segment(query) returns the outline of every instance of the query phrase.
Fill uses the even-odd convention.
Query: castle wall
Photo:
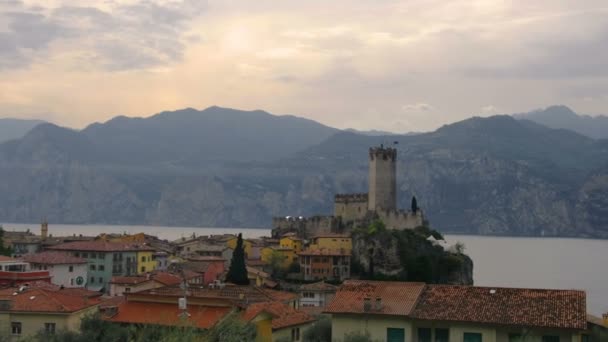
[[[339,194],[335,196],[334,207],[334,216],[342,218],[342,221],[350,221],[362,219],[366,216],[368,209],[368,194],[363,193],[361,194]]]
[[[339,232],[341,219],[340,217],[328,216],[315,216],[306,218],[294,217],[285,218],[283,217],[273,218],[273,223],[272,235],[274,238],[278,238],[287,233],[295,232],[298,237],[306,239],[306,238],[310,238],[316,235],[335,233]]]
[[[375,213],[377,213],[379,219],[382,220],[388,229],[397,229],[395,230],[412,229],[424,225],[424,216],[421,210],[419,210],[415,213],[408,211],[386,210],[379,210]]]
[[[370,160],[369,165],[369,190],[368,209],[371,211],[376,211],[380,209],[389,210],[396,210],[396,149],[380,147],[381,148],[370,148],[369,153]]]

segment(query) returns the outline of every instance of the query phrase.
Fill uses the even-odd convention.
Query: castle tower
[[[369,153],[370,162],[369,163],[369,188],[368,209],[372,211],[377,211],[378,209],[391,210],[396,210],[396,158],[397,152],[395,148],[385,148],[382,144],[380,147],[370,148]]]
[[[45,241],[48,235],[48,223],[45,219],[41,224],[41,239]]]

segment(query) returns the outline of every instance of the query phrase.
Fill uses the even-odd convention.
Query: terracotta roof
[[[11,307],[10,311],[27,312],[42,312],[65,313],[75,312],[101,303],[99,297],[86,295],[89,291],[84,292],[76,291],[66,291],[62,290],[56,291],[39,288],[30,288],[18,293],[17,289],[12,289],[16,295],[11,294],[7,295],[5,290],[0,294],[0,298],[11,300]]]
[[[22,261],[20,260],[6,256],[2,255],[0,255],[0,262],[9,262]]]
[[[134,285],[139,284],[151,280],[144,276],[113,276],[111,279],[110,284],[117,284]]]
[[[152,324],[169,326],[182,325],[183,323],[180,317],[181,310],[179,310],[177,303],[159,303],[145,302],[127,301],[118,305],[118,310],[117,314],[108,319],[113,322],[143,324]],[[204,329],[212,327],[233,309],[229,307],[214,307],[189,305],[186,310],[189,314],[188,321],[199,328]]]
[[[227,260],[222,257],[216,256],[198,256],[194,255],[196,256],[190,256],[186,258],[187,260],[192,261],[201,261],[208,262],[219,261],[224,262]]]
[[[203,288],[192,287],[188,289],[188,297],[199,298],[220,298],[237,302],[244,301],[248,303],[275,301],[280,301],[286,303],[294,300],[298,297],[295,293],[266,289],[253,286],[242,286],[227,284],[223,288],[219,289]],[[179,297],[183,296],[183,291],[180,287],[174,286],[169,286],[160,288],[147,290],[135,293],[138,296],[160,296]]]
[[[66,252],[52,251],[47,251],[34,254],[29,254],[22,256],[23,260],[31,263],[40,264],[78,264],[87,263],[86,259],[75,257]]]
[[[538,327],[582,329],[586,329],[586,295],[584,291],[568,290],[528,289],[440,285],[428,285],[422,294],[416,308],[412,313],[412,317],[420,319],[450,321]]]
[[[153,277],[153,281],[154,280],[167,286],[182,284],[182,280],[180,276],[171,273],[165,272],[158,272],[160,273],[156,273]]]
[[[354,280],[347,280],[338,289],[334,298],[327,306],[325,312],[330,313],[356,313],[377,314],[406,316],[410,314],[425,286],[425,283],[400,282],[364,281]],[[364,298],[370,298],[371,309],[365,312],[364,305]],[[376,309],[376,299],[381,298],[380,308]]]
[[[116,307],[121,304],[126,300],[125,296],[115,296],[111,297],[103,297],[101,298],[101,302],[99,306],[100,309],[104,309],[110,307]]]
[[[98,240],[94,241],[78,241],[70,242],[48,247],[49,249],[56,250],[79,251],[99,251],[106,252],[149,251],[154,251],[154,249],[149,246],[137,243],[109,242],[107,241]]]
[[[251,273],[259,276],[263,278],[268,278],[271,276],[268,273],[256,268],[248,266],[246,266],[246,269],[248,273]]]
[[[262,302],[249,305],[243,314],[243,319],[246,321],[250,321],[261,313],[265,312],[273,316],[272,321],[272,329],[276,330],[292,326],[304,324],[315,321],[316,319],[307,313],[302,311],[297,310],[290,306],[280,302]]]
[[[348,250],[342,249],[338,250],[334,249],[315,249],[313,250],[307,250],[299,252],[298,255],[315,256],[350,256],[351,252]]]
[[[300,287],[300,291],[310,291],[331,292],[336,292],[338,287],[334,285],[322,281],[318,282],[309,284],[305,284]]]

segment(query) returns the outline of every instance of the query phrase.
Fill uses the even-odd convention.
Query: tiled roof
[[[311,256],[350,256],[351,254],[352,253],[348,250],[342,249],[316,249],[310,250],[311,249],[303,251],[302,251],[298,253],[298,255]]]
[[[586,329],[586,296],[584,291],[568,290],[501,288],[443,285],[428,285],[422,294],[416,307],[411,316],[417,319],[469,322],[508,325],[557,328]]]
[[[19,312],[42,312],[65,313],[75,312],[101,303],[99,297],[89,295],[90,291],[70,291],[73,289],[55,290],[51,290],[40,288],[29,288],[19,293],[17,289],[11,289],[17,295],[7,294],[11,291],[3,291],[0,294],[0,299],[6,299],[11,300],[11,307],[10,311]]]
[[[0,255],[0,262],[13,262],[20,261],[20,260],[9,257],[8,256]]]
[[[165,272],[157,272],[153,277],[154,280],[158,282],[167,286],[182,284],[182,278],[179,276],[171,273]]]
[[[261,313],[265,312],[273,316],[272,321],[272,329],[276,330],[292,326],[304,324],[315,321],[316,319],[307,313],[302,311],[297,310],[292,307],[281,302],[275,302],[262,302],[249,305],[243,314],[243,319],[246,321],[250,321]]]
[[[327,306],[325,312],[330,313],[355,313],[378,314],[408,316],[413,309],[416,303],[425,286],[425,283],[401,282],[365,281],[353,280],[347,280],[338,289],[334,298]],[[364,308],[364,299],[369,297],[371,308],[367,312]],[[376,299],[381,298],[380,308],[376,307]]]
[[[334,285],[322,281],[318,282],[309,284],[305,284],[300,287],[300,291],[311,291],[334,292],[336,291],[338,287]]]
[[[211,262],[216,261],[222,262],[224,262],[227,260],[222,257],[216,256],[190,256],[186,258],[190,261]]]
[[[144,276],[113,276],[111,279],[110,284],[115,284],[134,285],[142,283],[143,283],[149,280],[151,280]]]
[[[149,246],[137,243],[133,243],[111,242],[98,240],[96,241],[78,241],[70,242],[48,247],[50,249],[55,250],[78,251],[91,251],[112,252],[145,251],[154,251],[154,249]]]
[[[24,261],[37,264],[80,264],[87,263],[86,259],[75,257],[66,252],[54,251],[47,251],[34,254],[27,254],[22,257]]]
[[[199,298],[220,298],[237,302],[243,302],[251,303],[273,301],[280,301],[286,303],[297,299],[297,294],[288,292],[266,289],[253,286],[242,286],[226,284],[223,288],[219,289],[203,288],[198,288],[194,287],[188,288],[188,297]],[[138,296],[162,296],[179,297],[183,296],[183,291],[180,287],[174,286],[169,286],[161,288],[147,290],[135,293]]]
[[[177,303],[159,303],[147,302],[127,301],[118,305],[118,310],[117,314],[110,318],[110,321],[115,322],[137,324],[152,324],[170,326],[182,325],[183,321],[180,317],[181,311],[178,307]],[[198,328],[205,329],[212,327],[232,310],[230,307],[214,307],[190,305],[186,308],[189,315],[187,320]]]
[[[256,268],[248,266],[246,266],[246,268],[247,272],[252,274],[257,275],[263,278],[268,278],[271,276],[268,273]]]

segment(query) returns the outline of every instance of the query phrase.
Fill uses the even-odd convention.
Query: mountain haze
[[[518,114],[514,115],[519,119],[524,119],[536,122],[551,128],[558,128],[571,130],[595,139],[604,139],[608,138],[608,116],[596,116],[580,115],[575,113],[569,108],[565,106],[552,106],[545,109],[533,111],[528,113]]]
[[[484,118],[473,118],[445,126],[433,132],[414,135],[394,135],[372,136],[333,129],[308,120],[287,116],[277,117],[261,111],[248,112],[212,107],[202,111],[190,109],[162,113],[145,119],[120,117],[76,131],[52,125],[41,125],[20,139],[0,144],[0,177],[7,181],[0,183],[0,220],[15,222],[35,222],[46,216],[50,222],[73,223],[144,224],[184,226],[268,227],[272,216],[332,214],[334,193],[367,192],[368,148],[381,143],[398,143],[398,199],[401,207],[406,207],[414,194],[434,227],[442,231],[485,234],[608,237],[608,140],[596,140],[568,130],[549,128],[528,120],[517,120],[507,115]]]
[[[20,138],[26,133],[33,128],[38,125],[45,122],[41,120],[30,120],[20,119],[4,118],[0,118],[0,143],[10,140]]]

